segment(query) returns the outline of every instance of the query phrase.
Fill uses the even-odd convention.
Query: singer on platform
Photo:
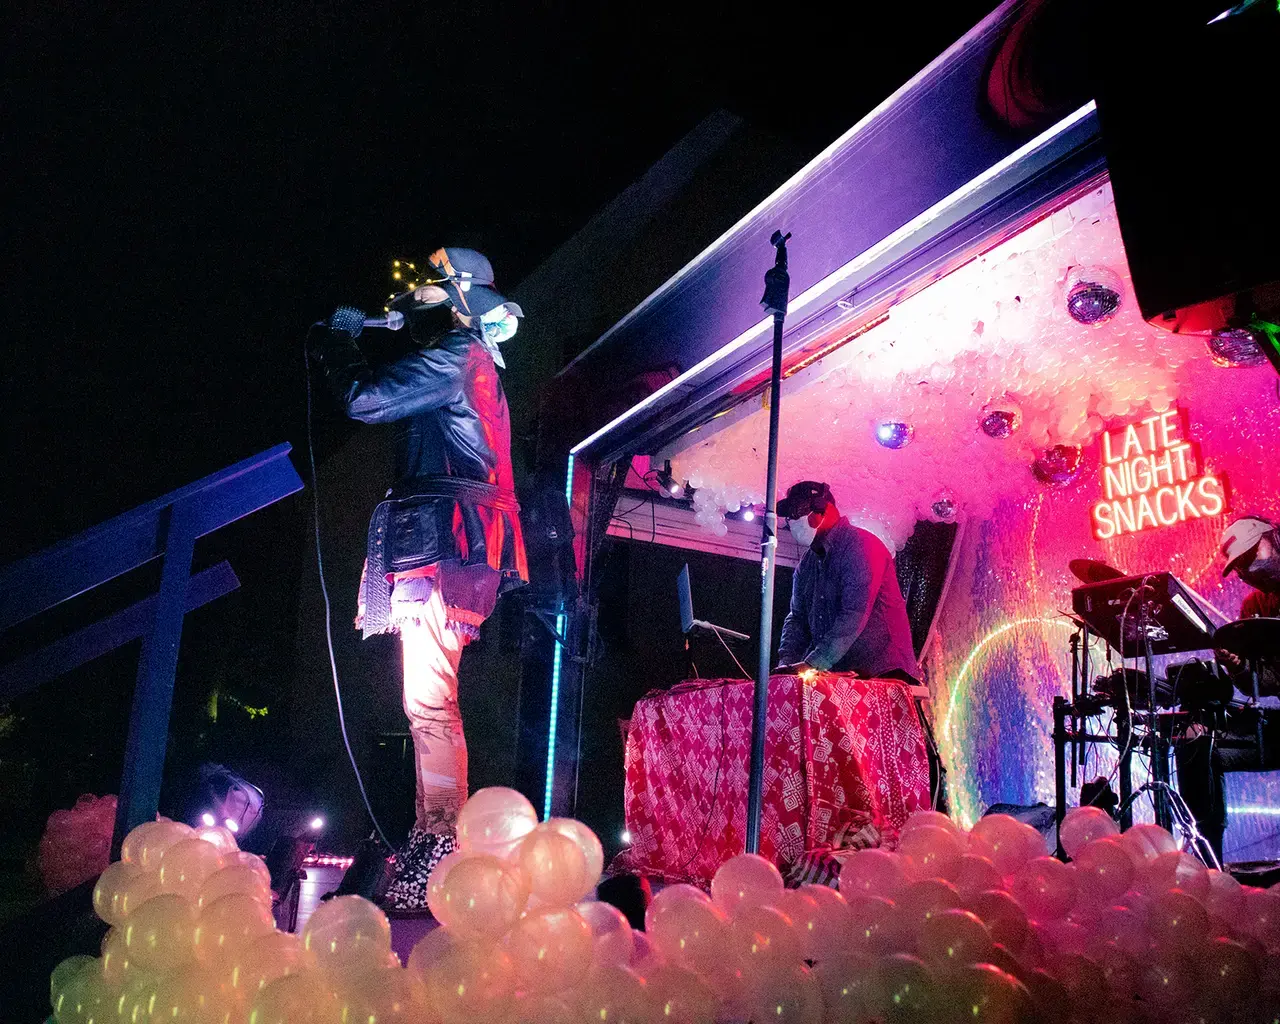
[[[389,910],[418,910],[426,908],[426,880],[436,863],[455,848],[457,815],[467,796],[467,758],[458,700],[458,668],[463,649],[492,611],[500,594],[528,580],[511,464],[509,410],[497,368],[504,365],[498,345],[514,336],[522,311],[495,290],[492,266],[483,255],[471,249],[445,248],[432,253],[423,279],[391,301],[389,310],[403,313],[416,348],[392,364],[371,368],[355,341],[366,321],[361,311],[342,307],[312,336],[311,353],[319,362],[331,394],[349,417],[367,423],[395,422],[395,481],[371,518],[357,624],[366,636],[388,632],[400,634],[404,659],[403,701],[414,744],[416,775],[416,823],[397,859],[397,871],[384,902]],[[441,306],[449,309],[448,321],[441,322]]]

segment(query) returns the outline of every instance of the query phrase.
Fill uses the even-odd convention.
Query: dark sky
[[[3,460],[6,482],[0,562],[7,561],[281,440],[302,441],[301,335],[307,325],[344,300],[373,307],[385,292],[386,261],[395,254],[423,255],[441,241],[483,246],[510,287],[711,110],[724,105],[816,151],[979,20],[988,4],[879,5],[875,14],[824,16],[784,4],[777,19],[750,14],[748,5],[488,4],[186,0],[179,4],[86,5],[21,0],[7,9],[3,147],[6,280]]]

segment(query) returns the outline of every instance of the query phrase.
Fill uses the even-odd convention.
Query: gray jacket
[[[782,629],[779,658],[782,664],[806,663],[820,670],[852,671],[867,679],[900,673],[920,680],[920,670],[914,654],[910,625],[890,552],[874,534],[854,526],[844,517],[805,553],[794,574],[790,607]]]

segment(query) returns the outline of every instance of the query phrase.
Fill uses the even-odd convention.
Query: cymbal
[[[1256,617],[1238,620],[1224,625],[1214,633],[1214,646],[1228,651],[1244,659],[1275,657],[1280,657],[1280,618]]]
[[[1123,578],[1125,574],[1099,561],[1081,558],[1071,560],[1068,564],[1068,568],[1075,577],[1086,584],[1097,583]]]

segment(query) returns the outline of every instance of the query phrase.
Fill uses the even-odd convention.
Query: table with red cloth
[[[882,833],[895,834],[912,812],[930,807],[930,777],[923,730],[908,686],[897,680],[862,679],[841,674],[821,674],[807,682],[792,674],[771,677],[769,684],[760,854],[782,866],[811,850],[827,847],[845,826],[868,817]],[[662,879],[706,885],[722,862],[744,850],[754,682],[743,680],[695,680],[639,700],[630,722],[625,751],[625,820],[632,844],[613,863],[613,868]]]

